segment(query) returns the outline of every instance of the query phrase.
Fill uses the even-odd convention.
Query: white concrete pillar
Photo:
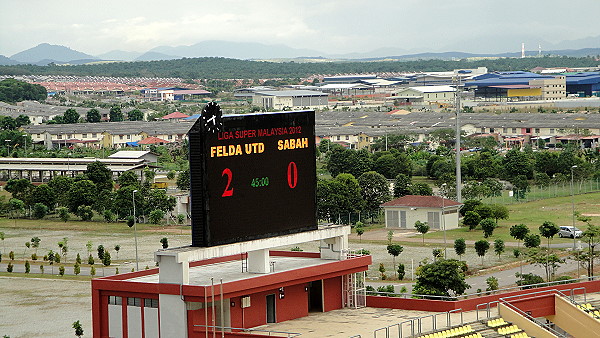
[[[320,249],[321,259],[328,260],[339,260],[343,259],[343,250],[348,250],[348,237],[346,233],[345,235],[336,237],[328,238],[320,241]]]
[[[159,294],[160,337],[182,337],[184,338],[188,336],[187,315],[186,305],[182,295],[175,295]],[[159,263],[159,283],[165,283],[183,285],[189,284],[189,261],[177,262],[177,256],[157,255],[156,258]]]
[[[248,272],[253,273],[270,273],[270,268],[269,249],[261,249],[263,250],[249,251],[248,254]]]

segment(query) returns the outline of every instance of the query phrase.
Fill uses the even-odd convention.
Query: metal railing
[[[464,319],[462,309],[457,309],[446,312],[436,313],[415,318],[376,329],[373,333],[375,338],[382,336],[386,338],[390,338],[397,331],[397,338],[403,338],[403,329],[410,323],[410,336],[421,335],[423,332],[423,321],[427,319],[431,318],[432,331],[438,330],[438,317],[445,315],[446,317],[446,321],[445,326],[441,326],[440,328],[451,327],[455,325],[464,325]],[[451,315],[455,313],[460,313],[460,323],[453,324]]]
[[[253,328],[241,328],[222,326],[216,326],[196,324],[194,327],[203,327],[207,329],[213,329],[213,332],[217,335],[221,335],[227,332],[234,332],[234,331],[247,333],[252,334],[259,334],[271,336],[276,337],[284,337],[291,338],[301,336],[301,333],[296,333],[280,331],[269,330],[265,330]]]
[[[592,276],[590,277],[585,277],[573,279],[548,282],[508,287],[490,291],[485,291],[465,294],[457,296],[422,295],[421,294],[401,293],[374,291],[367,291],[367,295],[382,296],[402,298],[423,299],[433,299],[449,301],[454,301],[487,295],[509,292],[509,291],[531,289],[543,287],[574,283],[585,281],[592,281],[600,279],[600,276]],[[581,287],[576,289],[582,289]]]

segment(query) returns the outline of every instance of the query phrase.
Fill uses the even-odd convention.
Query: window
[[[550,128],[550,132],[549,130],[550,134],[554,134],[555,133],[555,129],[554,128]]]
[[[427,221],[429,225],[432,229],[440,229],[440,213],[438,212],[428,212],[427,215],[428,220]]]
[[[111,305],[122,305],[122,297],[114,296],[108,296],[108,304]]]
[[[129,306],[133,306],[140,307],[141,305],[141,298],[127,298],[127,305]]]
[[[485,133],[485,128],[481,128],[481,133]]]
[[[347,134],[345,138],[347,140],[349,140],[349,136]]]
[[[97,136],[96,132],[95,134],[94,132],[92,135],[92,138],[96,138]]]
[[[407,227],[406,218],[406,211],[400,211],[400,226],[401,228],[405,228]]]
[[[168,138],[170,141],[173,137],[173,135],[169,135]]]
[[[503,128],[503,133],[507,133],[508,132],[508,128]]]
[[[71,139],[72,138],[72,134],[68,134],[68,139]]]
[[[62,139],[62,135],[58,134],[60,135],[57,135],[57,139]]]
[[[490,128],[489,131],[490,129],[490,133],[494,133],[494,128]]]
[[[87,134],[82,134],[82,138],[87,138]]]
[[[399,227],[398,212],[399,211],[388,210],[387,213],[387,226],[390,227]]]
[[[337,140],[339,141],[340,140],[340,136],[337,136]]]
[[[540,128],[535,128],[535,133],[540,133]]]
[[[144,307],[151,308],[158,308],[158,299],[144,299]]]
[[[513,134],[517,132],[517,129],[516,128],[512,128],[512,132]]]
[[[131,139],[131,135],[127,135],[127,139]]]
[[[124,135],[119,135],[119,139],[122,140],[123,140]]]

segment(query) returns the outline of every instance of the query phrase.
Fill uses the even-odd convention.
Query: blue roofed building
[[[542,75],[534,73],[522,71],[511,71],[507,72],[499,72],[489,73],[473,77],[472,81],[466,81],[465,87],[473,89],[476,97],[483,100],[502,101],[544,100],[554,100],[561,99],[566,97],[566,79],[564,75]]]
[[[566,76],[567,93],[572,95],[576,95],[582,97],[596,96],[600,96],[600,72],[583,72],[579,73],[567,73]]]

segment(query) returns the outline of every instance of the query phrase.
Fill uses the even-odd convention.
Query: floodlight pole
[[[133,190],[132,192],[133,212],[133,218],[134,232],[135,246],[136,266],[136,271],[140,271],[139,270],[138,249],[137,236],[136,208],[135,199],[135,193],[139,190]]]
[[[574,194],[574,169],[577,168],[577,165],[573,165],[571,168],[571,187],[572,207],[572,216],[573,236],[573,251],[575,251],[576,245],[576,240],[575,242],[576,237],[575,228],[575,215]]]
[[[447,253],[447,246],[446,233],[445,214],[445,199],[443,195],[444,194],[440,194],[442,199],[442,221],[444,240],[444,258],[447,259],[446,255]],[[441,187],[444,189],[446,188],[447,184],[445,183],[443,183]]]
[[[461,154],[460,147],[461,149],[460,132],[461,132],[459,120],[460,112],[460,106],[461,106],[459,90],[460,90],[460,75],[458,71],[454,74],[456,74],[455,102],[456,108],[456,117],[455,121],[456,127],[456,136],[455,147],[456,155],[455,153],[456,161],[456,194],[457,202],[462,203],[461,184]]]
[[[7,152],[7,157],[10,157],[10,146],[9,142],[13,142],[12,141],[11,139],[5,139],[4,141],[6,142],[7,146],[8,154]]]

